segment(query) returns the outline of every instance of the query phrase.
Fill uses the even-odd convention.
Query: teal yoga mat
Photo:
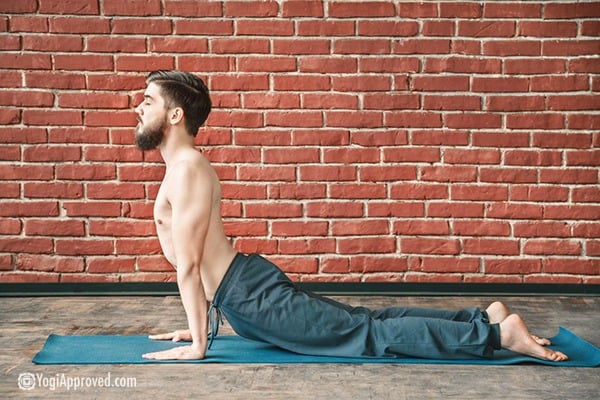
[[[522,363],[534,363],[566,367],[596,367],[600,365],[600,349],[580,338],[561,326],[557,335],[551,339],[553,348],[564,352],[570,357],[568,361],[557,363],[520,355],[504,350],[496,352],[494,359],[443,360],[439,359],[395,358],[350,358],[302,355],[286,351],[265,343],[248,340],[237,336],[219,336],[214,341],[204,360],[184,361],[158,361],[142,359],[141,354],[163,350],[186,343],[177,344],[169,341],[153,341],[144,336],[62,336],[53,334],[49,336],[40,352],[34,357],[33,362],[38,364],[111,364],[178,363],[228,363],[243,364],[318,363],[356,363],[445,364],[508,365]]]

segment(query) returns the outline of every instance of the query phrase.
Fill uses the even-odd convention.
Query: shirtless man
[[[176,268],[178,285],[189,328],[149,337],[158,340],[187,341],[192,343],[160,352],[144,354],[144,358],[157,360],[188,359],[201,359],[205,357],[208,343],[208,302],[217,303],[236,332],[243,336],[268,342],[293,351],[316,354],[388,356],[404,354],[417,356],[459,358],[464,353],[440,353],[425,347],[411,355],[401,348],[394,348],[396,337],[382,346],[378,343],[361,343],[378,338],[384,333],[369,331],[371,323],[385,324],[382,332],[393,335],[387,323],[395,324],[414,339],[414,327],[402,324],[421,324],[425,321],[446,324],[465,318],[487,332],[482,341],[481,356],[490,356],[494,349],[503,348],[542,359],[561,361],[568,359],[565,354],[544,347],[550,341],[531,335],[522,319],[499,302],[495,302],[484,311],[473,309],[463,312],[439,311],[440,318],[421,318],[419,309],[392,308],[378,311],[371,311],[361,307],[354,308],[298,289],[277,268],[258,256],[243,256],[233,248],[224,232],[220,211],[221,194],[218,177],[208,161],[194,146],[194,138],[199,128],[208,116],[211,106],[208,90],[202,81],[192,74],[175,71],[156,71],[149,74],[143,102],[135,109],[139,121],[135,133],[136,144],[142,151],[158,147],[166,165],[166,172],[155,202],[154,215],[159,240],[165,257]],[[264,307],[266,293],[280,293],[280,298],[271,296],[266,309],[245,311],[226,301],[240,291],[240,303],[247,303],[254,297],[262,299],[244,307]],[[327,337],[331,319],[353,318],[350,326],[343,325],[344,334],[337,332]],[[255,279],[251,286],[256,289],[267,281],[272,281],[266,289],[243,292],[241,277],[245,272],[247,280]],[[309,331],[317,326],[318,334],[299,332],[295,322],[312,312],[312,317],[299,325]],[[273,306],[284,307],[288,301],[289,308],[269,313]],[[436,310],[424,310],[425,316],[438,315]],[[308,314],[293,313],[300,307]],[[269,323],[258,320],[265,318],[277,320]],[[229,286],[236,286],[234,291],[227,291]],[[396,312],[403,317],[390,316]],[[415,348],[412,344],[404,350]],[[340,328],[337,323],[332,330]]]

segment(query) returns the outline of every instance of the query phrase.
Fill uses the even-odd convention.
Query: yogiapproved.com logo
[[[52,391],[57,389],[72,390],[76,390],[84,388],[135,388],[138,380],[134,377],[118,377],[112,378],[110,371],[106,375],[101,377],[95,376],[70,376],[63,373],[58,373],[54,375],[48,376],[42,373],[33,374],[33,373],[26,372],[19,374],[17,381],[18,387],[22,390],[32,390],[36,388],[48,389]]]
[[[19,389],[24,390],[31,390],[35,388],[36,384],[36,378],[34,374],[30,373],[22,373],[20,374],[19,374],[17,382]]]

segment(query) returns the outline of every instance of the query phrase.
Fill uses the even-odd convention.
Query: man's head
[[[145,150],[155,148],[160,144],[170,120],[182,119],[186,130],[189,135],[195,137],[199,128],[206,120],[211,110],[211,102],[208,89],[202,80],[196,76],[186,72],[174,71],[153,71],[147,77],[146,81],[148,86],[144,94],[144,100],[136,109],[139,123],[136,129],[136,143],[140,149]]]

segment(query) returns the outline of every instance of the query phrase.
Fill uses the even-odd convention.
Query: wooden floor
[[[60,399],[101,398],[147,399],[336,399],[478,399],[597,399],[600,392],[600,368],[562,368],[534,365],[502,366],[436,365],[332,365],[322,364],[300,365],[123,365],[37,366],[30,361],[50,333],[79,335],[92,334],[145,334],[183,328],[186,320],[178,297],[38,297],[34,298],[0,298],[0,399],[23,398]],[[502,299],[513,311],[521,314],[536,334],[553,336],[561,324],[595,345],[600,345],[600,299],[592,297],[507,297]],[[495,299],[478,297],[345,297],[338,300],[375,308],[396,305],[401,305],[443,308],[484,307]],[[77,390],[38,388],[27,391],[21,390],[17,384],[19,374],[42,374],[49,386],[51,381],[77,377],[88,377],[135,378],[135,388],[84,388]],[[220,334],[231,333],[226,325]]]

